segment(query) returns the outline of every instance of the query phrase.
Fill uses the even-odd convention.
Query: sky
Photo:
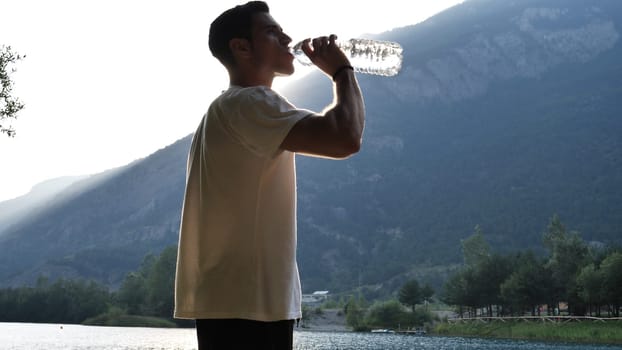
[[[13,94],[26,105],[11,124],[18,134],[12,138],[0,134],[0,202],[25,194],[37,183],[57,177],[95,174],[145,157],[193,132],[210,103],[229,83],[225,70],[209,52],[207,37],[211,21],[225,10],[247,1],[173,0],[1,0],[0,45],[10,45],[13,51],[27,56],[12,67],[18,70],[10,76],[14,82]],[[343,39],[360,37],[418,23],[463,0],[383,0],[378,2],[321,0],[306,1],[274,0],[268,2],[272,16],[294,41],[334,33]],[[274,89],[279,90],[303,76],[306,70],[301,69],[291,77],[275,79]]]

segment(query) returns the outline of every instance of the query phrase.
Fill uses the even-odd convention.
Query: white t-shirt
[[[212,103],[194,135],[188,159],[187,180],[181,220],[175,294],[175,317],[195,319],[210,318],[237,318],[266,321],[301,318],[301,290],[296,258],[296,186],[294,154],[278,148],[294,124],[313,112],[296,108],[277,93],[266,87],[254,87],[244,88],[232,86]]]

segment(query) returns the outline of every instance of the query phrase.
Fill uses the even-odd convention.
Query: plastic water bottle
[[[345,41],[336,40],[338,47],[346,54],[350,61],[356,72],[384,76],[393,76],[399,73],[402,64],[403,56],[402,54],[403,50],[400,44],[392,42],[358,38]],[[302,65],[309,66],[313,64],[302,50],[302,42],[298,42],[292,49],[294,56]]]

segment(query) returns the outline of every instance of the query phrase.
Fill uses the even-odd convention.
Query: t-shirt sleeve
[[[233,137],[252,152],[262,156],[271,156],[277,153],[282,142],[294,125],[300,120],[314,113],[304,109],[298,109],[283,97],[271,89],[266,87],[245,88],[240,94],[236,102],[232,106],[232,111],[225,118]]]

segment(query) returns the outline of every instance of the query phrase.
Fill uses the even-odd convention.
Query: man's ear
[[[241,38],[235,38],[229,41],[229,47],[234,57],[247,58],[251,56],[251,45],[249,40]]]

